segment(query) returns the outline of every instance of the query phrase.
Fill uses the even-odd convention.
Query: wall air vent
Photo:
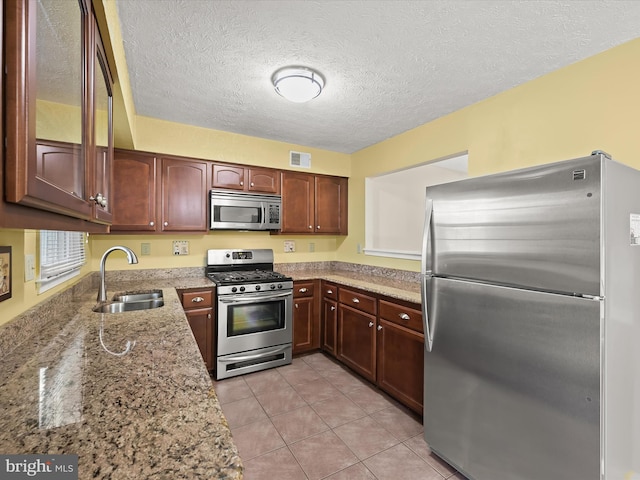
[[[290,166],[294,167],[305,168],[311,168],[311,154],[309,153],[290,151]]]
[[[581,170],[574,170],[573,173],[573,180],[585,180],[586,176],[586,171],[583,169],[579,169]]]

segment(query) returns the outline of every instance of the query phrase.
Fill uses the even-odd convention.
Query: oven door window
[[[262,223],[262,208],[258,205],[237,206],[217,205],[213,205],[213,218],[215,222],[230,223],[237,223],[258,224]]]
[[[281,300],[279,301],[269,301],[265,300],[264,302],[244,304],[231,305],[227,307],[227,333],[228,337],[232,337],[249,334],[270,331],[285,328],[285,302]]]

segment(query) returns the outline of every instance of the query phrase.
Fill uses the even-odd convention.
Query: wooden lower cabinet
[[[207,368],[210,372],[214,369],[215,357],[215,339],[214,316],[213,300],[214,294],[212,289],[190,289],[178,291],[186,316]]]
[[[422,415],[423,405],[424,341],[423,335],[407,328],[399,326],[381,319],[377,327],[377,383],[380,388],[416,412]]]
[[[322,335],[321,346],[323,351],[335,357],[337,354],[337,335],[338,313],[338,289],[337,285],[322,280],[321,285],[322,298],[321,303],[321,323]]]
[[[377,329],[377,383],[380,388],[416,412],[422,414],[423,408],[424,340],[422,320],[422,313],[419,305],[379,299],[378,307],[379,315]]]
[[[368,380],[376,382],[376,337],[375,333],[376,317],[340,303],[338,318],[338,359]]]
[[[293,337],[292,354],[297,354],[309,351],[320,349],[320,320],[317,309],[316,281],[298,281],[294,282],[293,301]]]

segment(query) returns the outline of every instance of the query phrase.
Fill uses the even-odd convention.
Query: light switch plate
[[[295,242],[290,240],[288,241],[284,241],[284,252],[286,253],[295,252]]]
[[[176,255],[188,255],[189,253],[189,242],[187,241],[173,241],[173,254]]]
[[[27,254],[29,255],[25,255],[25,281],[31,281],[35,279],[35,255],[31,254]]]

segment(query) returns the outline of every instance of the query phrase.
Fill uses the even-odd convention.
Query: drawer
[[[338,299],[338,289],[337,285],[331,283],[323,282],[322,285],[322,295],[324,298],[328,298],[336,300]]]
[[[423,327],[422,312],[419,310],[411,308],[398,304],[388,302],[384,300],[379,300],[379,314],[380,318],[396,324],[401,325],[421,333],[423,333]]]
[[[200,290],[198,291],[183,291],[181,294],[181,298],[182,304],[184,309],[201,308],[213,307],[213,290]]]
[[[376,299],[373,297],[341,287],[339,291],[339,302],[342,304],[347,305],[367,313],[374,315],[376,314]]]
[[[301,282],[294,282],[293,290],[293,294],[294,298],[309,297],[313,297],[315,288],[315,282],[311,281],[307,282],[299,281]]]

